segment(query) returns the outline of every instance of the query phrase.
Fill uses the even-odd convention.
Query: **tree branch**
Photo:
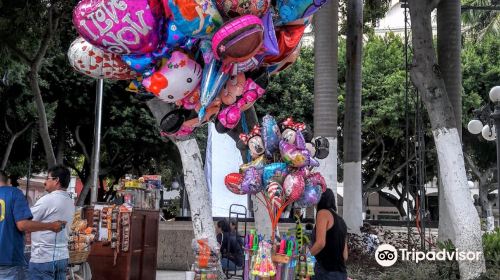
[[[60,15],[54,15],[54,5],[51,5],[48,12],[48,21],[49,21],[43,36],[38,50],[33,61],[31,66],[38,72],[41,65],[41,61],[42,61],[48,49],[53,36],[57,29],[59,24]]]
[[[477,178],[479,180],[481,180],[482,176],[482,172],[480,172],[477,166],[472,159],[469,154],[465,153],[464,152],[464,156],[469,166],[469,167],[474,174]]]
[[[80,146],[85,157],[88,161],[90,161],[90,157],[87,151],[87,149],[84,143],[81,139],[79,131],[81,126],[79,125],[78,125],[75,130],[75,135],[77,142]]]
[[[11,136],[13,133],[11,129],[8,124],[7,118],[5,116],[4,120],[4,124],[7,131]]]
[[[377,143],[362,159],[362,161],[364,161],[368,159],[376,150],[382,143],[383,142],[381,137],[377,137],[376,141]]]
[[[364,189],[367,190],[371,188],[372,188],[376,181],[376,180],[381,173],[382,173],[382,169],[385,161],[385,145],[384,141],[380,138],[379,139],[379,145],[376,146],[382,145],[382,151],[379,163],[376,169],[375,173],[367,184],[366,184]],[[372,153],[376,150],[375,149],[371,149],[373,150],[369,152]]]

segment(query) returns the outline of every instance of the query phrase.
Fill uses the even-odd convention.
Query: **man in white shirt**
[[[59,221],[65,221],[66,225],[61,232],[57,233],[46,231],[35,232],[31,234],[31,257],[29,267],[30,280],[46,280],[50,279],[61,280],[66,279],[66,268],[69,260],[68,243],[69,227],[72,223],[73,216],[75,211],[73,200],[66,191],[70,181],[70,171],[66,168],[62,166],[56,166],[48,169],[48,175],[44,184],[45,189],[48,193],[37,201],[31,209],[34,221],[46,222]]]

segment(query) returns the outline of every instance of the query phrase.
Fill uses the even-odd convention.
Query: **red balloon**
[[[157,72],[155,72],[151,77],[151,84],[156,86],[160,88],[161,89],[166,88],[168,85],[168,81],[165,76]]]
[[[148,88],[148,92],[149,91],[156,95],[157,96],[158,96],[161,90],[162,89],[155,84],[153,84]]]
[[[276,28],[276,35],[278,42],[279,50],[279,54],[276,56],[268,56],[264,58],[264,63],[269,64],[274,64],[282,61],[288,57],[296,48],[300,42],[304,33],[306,26],[304,25],[286,25],[277,27]]]
[[[239,195],[244,194],[241,190],[241,185],[243,178],[241,174],[239,173],[231,173],[225,176],[224,182],[228,190],[231,191],[231,192]]]

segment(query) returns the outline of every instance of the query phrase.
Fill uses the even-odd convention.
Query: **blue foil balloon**
[[[275,177],[275,181],[282,183],[284,179],[288,173],[287,164],[282,162],[277,162],[279,163],[273,163],[269,164],[264,167],[262,177],[263,185],[266,186],[268,185],[269,181]],[[281,177],[283,180],[280,180]]]
[[[321,186],[317,185],[306,185],[302,194],[302,195],[299,200],[295,202],[297,206],[302,208],[305,207],[310,207],[316,205],[319,201],[321,197],[322,193],[322,191]]]
[[[279,143],[281,135],[278,125],[275,119],[271,115],[267,115],[263,117],[261,129],[262,137],[264,144],[266,152],[266,156],[270,157],[274,156],[272,155],[279,150]]]
[[[198,117],[200,121],[204,119],[208,105],[213,101],[229,78],[229,73],[224,73],[223,69],[215,59],[213,59],[209,64],[205,64],[201,83],[200,96],[200,103],[201,107],[198,113]]]
[[[300,19],[308,17],[315,13],[319,8],[325,4],[329,0],[277,0],[277,8],[279,12],[280,20],[279,24],[284,24]]]

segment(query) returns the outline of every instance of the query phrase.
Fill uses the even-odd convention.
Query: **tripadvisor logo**
[[[401,249],[397,250],[394,246],[387,244],[381,244],[377,249],[375,253],[375,258],[378,264],[382,266],[387,267],[391,266],[395,264],[399,257],[401,261],[411,261],[417,263],[425,260],[430,261],[475,261],[480,260],[481,256],[481,252],[474,252],[470,251],[468,252],[456,250],[457,251],[446,251],[445,249],[437,251],[431,251],[427,252],[417,251],[414,248],[410,251],[406,249]]]

